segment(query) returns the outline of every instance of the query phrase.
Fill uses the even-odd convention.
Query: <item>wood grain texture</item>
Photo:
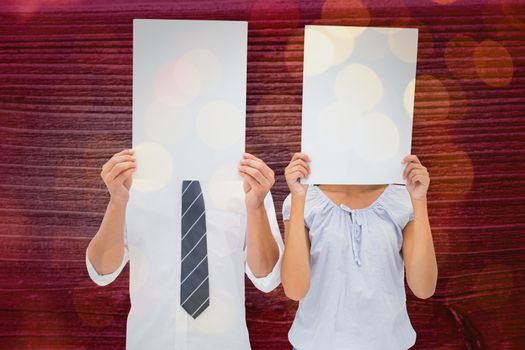
[[[279,175],[273,192],[278,212],[287,191],[282,172],[293,152],[300,150],[303,29],[304,24],[326,24],[418,27],[420,31],[412,150],[429,169],[432,180],[429,196],[429,208],[439,268],[437,293],[428,300],[417,300],[407,288],[408,311],[418,335],[416,349],[525,349],[525,100],[525,4],[521,2],[456,1],[444,6],[432,1],[295,1],[291,0],[249,1],[153,1],[7,0],[0,7],[0,349],[124,349],[126,320],[129,308],[128,267],[114,284],[100,289],[89,280],[84,261],[85,248],[100,224],[109,196],[99,176],[101,165],[114,153],[131,145],[132,18],[156,18],[249,20],[247,119],[246,150],[263,158]],[[265,294],[256,291],[247,279],[247,316],[253,349],[290,349],[286,336],[298,305],[286,299],[281,289]]]

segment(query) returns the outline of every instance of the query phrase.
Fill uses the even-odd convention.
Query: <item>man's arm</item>
[[[245,202],[247,214],[247,246],[246,259],[249,269],[256,278],[267,276],[274,268],[279,258],[279,249],[273,235],[265,206],[265,200],[269,192],[275,181],[274,176],[274,172],[260,159],[246,152],[239,166],[239,173],[244,179],[243,186],[245,193]]]
[[[126,149],[112,156],[102,167],[101,176],[109,191],[111,196],[103,219],[99,229],[95,236],[91,240],[86,250],[86,262],[88,270],[90,276],[97,284],[104,285],[111,282],[117,276],[109,276],[103,279],[101,277],[108,275],[118,274],[127,261],[127,250],[125,244],[125,218],[126,208],[129,197],[129,193],[132,183],[132,173],[136,168],[135,158],[131,149]]]
[[[110,200],[100,227],[97,233],[90,242],[87,248],[87,252],[89,260],[98,274],[103,275],[113,273],[120,265],[124,257],[125,246],[124,241],[125,217],[125,207]]]
[[[247,248],[246,259],[250,269],[254,276],[258,278],[267,276],[275,267],[279,258],[279,251],[277,243],[273,236],[265,206],[263,205],[259,207],[247,208]]]

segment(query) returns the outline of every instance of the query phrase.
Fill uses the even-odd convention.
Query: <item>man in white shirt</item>
[[[101,286],[109,284],[120,274],[126,263],[130,260],[130,293],[131,307],[127,322],[126,349],[175,349],[179,350],[214,349],[244,350],[250,348],[245,318],[244,272],[259,290],[269,292],[280,284],[280,267],[283,250],[283,243],[275,214],[275,210],[270,190],[274,182],[274,173],[263,161],[250,154],[245,154],[239,165],[239,174],[243,177],[243,181],[224,183],[200,183],[205,209],[208,274],[206,279],[209,284],[209,300],[195,319],[181,304],[181,273],[181,198],[183,194],[182,183],[174,188],[165,189],[173,200],[170,204],[152,208],[129,208],[128,199],[132,196],[138,196],[132,202],[139,206],[141,193],[132,189],[132,173],[137,165],[132,150],[128,149],[115,154],[102,168],[101,175],[110,193],[111,197],[99,230],[86,249],[86,262],[89,275],[94,282]],[[125,216],[136,209],[138,213],[150,209],[148,223],[135,215]],[[126,223],[132,222],[129,228]]]

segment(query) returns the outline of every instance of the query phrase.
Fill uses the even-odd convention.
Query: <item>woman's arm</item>
[[[136,168],[135,157],[132,155],[134,150],[125,150],[115,154],[102,168],[101,175],[110,193],[111,197],[101,224],[99,230],[90,242],[87,249],[88,258],[97,272],[102,275],[109,274],[115,271],[121,264],[124,254],[124,240],[125,218],[126,207],[129,196],[129,191],[132,181],[132,173]]]
[[[430,181],[429,175],[427,169],[420,162],[416,156],[410,155],[404,159],[410,161],[405,170],[404,174],[407,179],[407,188],[410,194],[415,218],[407,224],[403,231],[404,237],[404,241],[402,250],[404,259],[406,273],[406,277],[409,287],[416,297],[424,299],[431,297],[435,292],[437,281],[438,271],[431,230],[428,215],[426,195]]]
[[[304,209],[305,197],[296,197],[292,195],[290,217],[290,221],[284,221],[285,231],[285,247],[281,271],[281,280],[286,296],[291,299],[296,300],[300,300],[307,294],[310,284],[310,244],[308,232],[304,225]]]
[[[291,202],[290,217],[288,221],[284,221],[285,231],[285,246],[281,270],[281,280],[286,296],[294,300],[298,300],[304,297],[308,292],[310,285],[310,244],[308,232],[304,225],[304,211],[307,186],[299,183],[301,177],[307,177],[310,172],[308,163],[309,159],[307,155],[300,153],[295,153],[285,172],[286,179],[291,193]]]

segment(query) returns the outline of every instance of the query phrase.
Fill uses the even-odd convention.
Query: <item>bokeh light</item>
[[[475,49],[473,53],[473,60],[476,71],[480,79],[482,79],[488,86],[499,88],[507,86],[512,81],[513,75],[513,63],[511,55],[505,47],[496,41],[488,39],[481,42]]]
[[[431,0],[435,3],[441,5],[446,5],[451,4],[457,1],[455,0]]]
[[[286,12],[286,27],[295,27],[299,24],[300,18],[300,13],[296,2],[292,0],[258,0],[253,5],[250,12],[250,29],[260,29],[275,26],[282,26],[283,18],[279,15]],[[279,18],[279,20],[275,19]]]
[[[414,103],[415,93],[415,79],[412,79],[407,85],[404,92],[403,98],[403,102],[405,109],[412,120],[413,118]]]
[[[140,192],[152,192],[157,191],[164,187],[169,181],[173,174],[173,162],[172,157],[168,150],[158,143],[149,142],[145,142],[134,146],[137,167],[133,175],[133,188]]]
[[[303,81],[304,55],[304,29],[294,29],[290,35],[288,35],[286,43],[283,50],[284,60],[289,76],[297,82],[302,83]]]
[[[381,113],[371,113],[359,117],[354,120],[350,129],[348,137],[352,145],[352,150],[366,162],[371,163],[383,162],[393,157],[398,153],[400,144],[400,138],[397,126],[390,117]],[[369,147],[362,147],[365,143]]]
[[[12,2],[16,6],[17,20],[21,23],[27,22],[32,19],[34,15],[44,10],[51,8],[57,9],[71,7],[76,4],[81,2],[83,0],[3,0],[8,3]]]
[[[424,74],[417,77],[416,79],[417,88],[415,96],[414,114],[416,115],[420,122],[445,121],[448,117],[450,106],[450,99],[448,91],[440,79],[428,74]]]
[[[168,103],[175,104],[186,105],[194,101],[196,97],[204,95],[208,93],[216,88],[222,76],[221,64],[216,56],[211,51],[204,49],[195,49],[189,51],[174,61],[166,63],[160,68],[155,77],[154,86],[155,96],[160,99],[167,100]]]
[[[385,58],[386,55],[389,54],[390,50],[388,42],[388,34],[392,32],[401,29],[390,28],[372,27],[367,29],[361,33],[362,38],[357,38],[357,43],[356,44],[358,47],[353,54],[357,59],[362,59],[368,61],[376,60],[378,61]],[[367,45],[365,42],[369,40],[372,42],[377,43],[373,45]],[[361,39],[365,45],[359,45]]]
[[[158,143],[173,145],[182,144],[184,140],[188,137],[190,131],[193,123],[191,112],[189,108],[184,105],[180,105],[164,99],[157,99],[148,108],[144,116],[144,130],[148,140]]]
[[[331,67],[333,61],[335,56],[335,48],[329,37],[320,30],[310,27],[305,30],[304,61],[304,76],[311,76],[321,74]]]
[[[391,22],[387,22],[389,28],[418,28],[417,59],[421,59],[435,57],[434,36],[433,31],[424,23],[419,20],[412,17],[409,10],[405,8],[399,11],[407,12],[401,16],[396,16]],[[398,45],[397,44],[400,38],[400,31],[393,31],[389,36],[390,45],[394,46],[400,57],[406,56],[407,61],[410,61],[414,55],[413,49],[410,49],[411,54],[404,54],[402,46]],[[386,24],[382,26],[387,26]]]
[[[225,100],[214,100],[203,106],[199,111],[196,118],[196,126],[197,134],[203,142],[212,148],[220,150],[230,147],[244,137],[244,125],[243,121],[244,115],[233,103]]]
[[[359,113],[354,104],[348,102],[338,101],[330,104],[320,111],[316,121],[316,127],[317,139],[322,140],[326,142],[325,147],[332,148],[336,148],[342,150],[350,150],[349,135],[349,131],[352,128],[354,120]]]
[[[344,26],[316,26],[315,28],[323,33],[331,42],[334,48],[334,53],[331,66],[339,65],[347,60],[353,52],[355,44],[355,39],[359,37],[366,29],[366,27]]]
[[[207,184],[203,184],[203,186],[207,186],[208,190],[207,192],[214,207],[224,210],[232,211],[238,213],[242,212],[238,203],[244,203],[244,191],[242,185],[243,178],[239,175],[237,180],[232,180],[232,174],[238,174],[238,170],[239,163],[230,163],[232,164],[223,164],[217,167],[212,173],[210,180]],[[239,155],[239,162],[241,159],[241,155]]]
[[[383,85],[381,80],[376,72],[368,66],[361,64],[353,63],[348,65],[339,71],[335,80],[334,91],[336,98],[342,101],[358,106],[364,111],[371,109],[380,101],[383,96]]]
[[[368,26],[371,20],[370,12],[365,4],[359,0],[325,0],[322,7],[321,14],[321,19],[326,20],[330,20],[332,19],[337,20],[337,24],[342,25],[349,25]]]
[[[174,62],[167,63],[160,68],[156,75],[154,83],[154,88],[155,96],[159,99],[165,100],[170,103],[175,104],[187,105],[193,101],[199,94],[201,89],[202,79],[197,67],[191,62],[183,59],[179,59]]]
[[[448,41],[445,48],[444,55],[445,62],[450,72],[457,78],[467,80],[476,78],[477,76],[474,66],[473,59],[473,54],[476,47],[477,43],[474,39],[467,35],[462,34],[458,34]]]
[[[150,271],[151,269],[149,260],[147,256],[141,251],[139,247],[132,244],[128,244],[128,248],[130,259],[130,272],[129,276],[130,280],[130,289],[132,292],[136,292],[140,290],[146,283],[150,277]]]
[[[416,62],[417,56],[417,46],[412,45],[413,42],[417,41],[418,37],[418,31],[412,30],[394,30],[388,32],[388,41],[390,48],[394,54],[400,59],[406,62],[412,63]]]

